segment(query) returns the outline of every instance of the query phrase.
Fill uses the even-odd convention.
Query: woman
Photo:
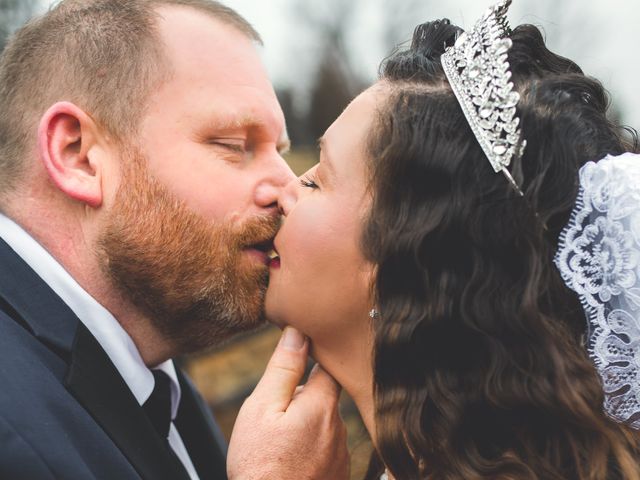
[[[384,62],[380,80],[352,103],[322,137],[320,163],[287,189],[279,200],[286,220],[274,243],[280,258],[273,262],[266,311],[276,324],[294,326],[310,336],[314,358],[345,388],[357,405],[377,449],[368,476],[377,479],[385,466],[396,479],[639,479],[638,433],[603,413],[603,386],[583,344],[587,323],[577,295],[566,287],[554,261],[561,232],[567,224],[578,193],[578,171],[585,163],[630,150],[620,130],[606,120],[607,99],[601,84],[585,76],[576,64],[547,50],[538,28],[524,24],[511,32],[504,22],[508,1],[491,10],[467,36],[446,20],[419,25],[410,48],[396,53]],[[487,70],[495,76],[479,83],[472,80]]]

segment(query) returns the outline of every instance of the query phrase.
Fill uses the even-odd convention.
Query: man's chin
[[[219,329],[204,335],[194,335],[184,336],[179,343],[178,348],[180,355],[202,354],[225,345],[244,335],[258,331],[269,324],[265,319],[242,322],[235,322],[233,326],[223,330]]]

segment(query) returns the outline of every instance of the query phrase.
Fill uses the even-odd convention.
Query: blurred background
[[[444,17],[468,29],[492,2],[473,0],[221,0],[247,18],[264,37],[262,54],[284,111],[294,148],[287,158],[296,173],[300,174],[316,162],[316,140],[341,112],[351,99],[375,80],[379,62],[397,46],[407,42],[416,24]],[[640,47],[640,0],[515,0],[510,13],[511,24],[532,23],[542,28],[551,49],[576,61],[586,73],[600,79],[612,95],[611,115],[616,121],[640,128],[640,63],[638,51]],[[229,436],[238,408],[257,382],[280,333],[271,327],[243,336],[210,352],[181,360],[182,365],[191,375],[216,415],[225,433]],[[343,398],[342,411],[348,426],[350,447],[352,452],[352,479],[362,478],[371,450],[371,444],[349,399]],[[53,3],[46,0],[0,0],[0,48],[12,31],[33,15],[45,10]]]

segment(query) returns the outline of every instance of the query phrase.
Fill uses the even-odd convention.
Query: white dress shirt
[[[44,281],[67,305],[87,328],[102,347],[120,374],[140,405],[144,404],[154,390],[154,378],[152,372],[144,363],[133,341],[112,314],[82,288],[54,257],[22,228],[0,212],[0,236]],[[170,445],[193,480],[200,480],[181,438],[173,422],[176,416],[181,395],[181,391],[174,365],[170,359],[154,368],[166,373],[171,381],[171,422],[168,440]]]

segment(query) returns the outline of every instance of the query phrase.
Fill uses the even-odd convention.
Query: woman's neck
[[[322,366],[342,387],[353,400],[366,428],[375,446],[375,408],[373,394],[372,346],[361,341],[348,345],[337,345],[333,343],[326,347],[321,344],[312,343],[312,355]]]
[[[325,349],[319,346],[312,346],[312,355],[323,367],[327,372],[331,374],[353,400],[358,410],[375,448],[376,444],[375,405],[373,391],[373,367],[372,363],[373,353],[372,345],[367,344],[365,348],[337,348]],[[391,474],[385,468],[386,480],[395,480]]]

